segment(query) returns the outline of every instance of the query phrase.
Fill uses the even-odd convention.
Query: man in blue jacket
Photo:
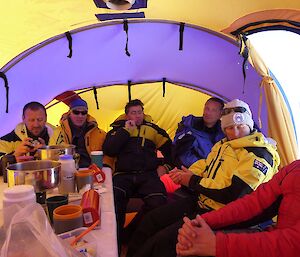
[[[174,140],[173,145],[173,153],[174,163],[179,169],[182,165],[186,167],[190,167],[193,163],[200,159],[205,159],[211,150],[214,144],[220,140],[224,137],[220,124],[220,120],[222,112],[224,106],[224,102],[220,99],[215,97],[210,97],[207,101],[204,106],[203,117],[197,117],[192,115],[184,116],[178,126]]]

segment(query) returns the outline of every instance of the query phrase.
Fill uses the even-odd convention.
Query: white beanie
[[[252,118],[252,114],[248,104],[238,99],[235,99],[230,102],[224,105],[224,112],[226,113],[226,109],[232,109],[232,111],[227,114],[225,114],[221,117],[221,127],[223,131],[223,133],[225,128],[230,126],[243,124],[248,125],[251,131],[253,130],[254,122]],[[236,107],[242,107],[246,110],[243,112],[238,112],[233,109]]]

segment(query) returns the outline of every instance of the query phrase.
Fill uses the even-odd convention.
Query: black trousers
[[[118,173],[113,176],[113,184],[114,194],[115,208],[117,223],[117,231],[119,251],[122,242],[123,228],[125,220],[126,209],[129,199],[133,197],[142,199],[144,203],[142,209],[137,215],[139,220],[142,218],[143,214],[153,209],[166,203],[167,201],[165,188],[163,184],[155,171],[151,172],[137,173]]]
[[[194,195],[189,197],[181,199],[158,208],[147,213],[133,235],[128,247],[127,257],[158,257],[162,256],[163,257],[176,256],[176,248],[178,229],[182,227],[183,223],[183,217],[187,216],[192,219],[196,217],[197,214],[203,214],[209,210],[201,209],[198,206],[197,199]]]

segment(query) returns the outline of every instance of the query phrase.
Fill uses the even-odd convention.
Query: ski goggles
[[[245,113],[246,111],[250,116],[250,114],[245,107],[234,107],[230,108],[226,108],[222,110],[222,116],[226,115],[233,112],[241,113]]]

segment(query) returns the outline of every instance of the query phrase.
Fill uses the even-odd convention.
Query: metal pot
[[[61,168],[61,164],[56,161],[45,160],[40,161],[31,161],[13,164],[7,167],[8,181],[8,186],[10,187],[16,185],[32,185],[36,192],[42,192],[55,187],[58,186],[59,180],[59,176]]]
[[[59,159],[59,155],[64,155],[66,154],[74,156],[75,152],[75,145],[67,144],[65,145],[60,145],[44,146],[38,149],[37,152],[37,158],[41,160],[53,160],[58,161]]]

